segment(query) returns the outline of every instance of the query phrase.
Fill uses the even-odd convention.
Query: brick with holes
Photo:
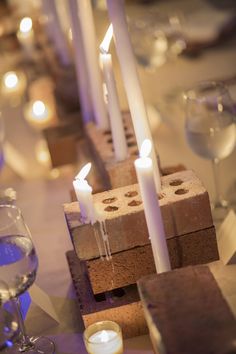
[[[117,322],[121,327],[124,338],[134,337],[145,334],[148,332],[146,323],[136,284],[111,292],[107,292],[94,296],[91,287],[90,282],[87,276],[85,264],[83,261],[79,261],[74,251],[67,252],[67,257],[80,308],[80,312],[85,326],[86,327],[95,322],[105,320],[109,320]]]
[[[164,226],[167,239],[212,227],[213,225],[208,193],[194,172],[186,170],[162,177],[162,190],[159,199]],[[105,222],[109,237],[111,252],[115,253],[136,247],[149,244],[148,234],[145,217],[138,184],[131,185],[95,194],[94,196],[94,203],[101,213]],[[85,260],[96,258],[100,256],[95,233],[97,227],[90,224],[82,224],[80,220],[80,213],[78,201],[64,205],[64,210],[66,219],[72,240],[79,258]]]
[[[138,154],[137,144],[131,119],[129,112],[123,112],[124,125],[128,149],[129,156],[123,161],[116,162],[113,149],[111,131],[106,131],[104,132],[98,129],[94,123],[90,123],[86,125],[86,133],[93,156],[94,155],[97,165],[98,170],[103,177],[105,184],[105,189],[116,188],[137,183],[137,180],[134,165],[134,161]]]

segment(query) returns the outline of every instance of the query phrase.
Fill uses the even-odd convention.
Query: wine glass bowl
[[[45,337],[29,337],[26,333],[19,305],[18,296],[23,293],[34,283],[38,267],[38,259],[31,237],[30,232],[24,220],[20,209],[13,205],[0,205],[0,277],[8,286],[9,292],[5,292],[5,288],[1,288],[1,281],[0,284],[0,293],[3,299],[7,300],[8,296],[14,302],[20,330],[21,334],[21,340],[15,351],[17,353],[22,352],[46,354],[54,353],[55,349],[54,343],[49,339]]]
[[[227,88],[222,82],[205,81],[198,84],[184,93],[186,113],[185,126],[186,139],[190,147],[195,153],[203,158],[208,159],[212,161],[216,193],[215,201],[213,207],[227,207],[228,203],[221,197],[218,176],[217,165],[219,161],[229,156],[234,149],[236,140],[235,115],[235,110],[234,105]]]
[[[18,208],[14,206],[10,206],[0,205],[0,278],[4,280],[8,284],[11,297],[15,297],[25,292],[34,282],[38,265],[38,260],[31,238],[29,237],[27,228],[24,222],[20,222],[22,217]],[[16,222],[17,220],[19,225],[18,228],[18,235],[16,232]]]

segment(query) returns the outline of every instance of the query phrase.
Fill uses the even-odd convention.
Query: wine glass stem
[[[15,303],[15,308],[19,326],[21,338],[20,347],[20,351],[23,352],[32,347],[33,345],[30,340],[29,336],[27,335],[25,326],[21,311],[19,298],[17,297],[13,299],[14,305]]]
[[[221,196],[220,192],[219,175],[218,165],[219,163],[219,159],[216,158],[212,160],[213,175],[214,179],[215,189],[215,199],[214,206],[216,207],[221,205]]]

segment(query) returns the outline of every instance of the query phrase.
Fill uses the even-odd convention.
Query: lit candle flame
[[[13,72],[7,72],[4,76],[4,83],[7,88],[11,89],[15,88],[18,84],[18,78],[16,74],[12,71]]]
[[[140,157],[143,158],[148,157],[148,156],[150,153],[152,149],[152,144],[150,140],[149,139],[145,139],[142,144],[141,146],[140,153]]]
[[[27,33],[31,31],[32,27],[32,19],[29,17],[24,17],[20,22],[20,27],[19,25],[20,32],[25,33]]]
[[[108,342],[109,340],[109,336],[106,330],[102,330],[101,335],[101,342]]]
[[[75,179],[84,180],[88,174],[90,170],[92,165],[90,161],[89,163],[86,164],[80,171],[76,176]]]
[[[110,26],[109,26],[102,42],[100,46],[100,51],[105,54],[108,53],[111,40],[112,40],[113,34],[113,27],[111,23]]]
[[[40,117],[44,116],[45,112],[46,114],[46,109],[45,105],[42,101],[38,100],[33,103],[32,110],[35,116]]]

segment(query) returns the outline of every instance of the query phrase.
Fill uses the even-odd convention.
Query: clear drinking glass
[[[0,282],[0,292],[3,299],[7,299],[10,293],[10,298],[14,301],[21,335],[21,340],[18,346],[15,347],[15,352],[42,353],[54,353],[54,344],[47,337],[29,337],[26,333],[19,305],[18,296],[25,292],[33,283],[35,279],[38,266],[38,260],[34,246],[31,239],[29,230],[23,219],[21,212],[16,206],[10,205],[0,205],[0,279],[8,285],[9,291],[6,292],[5,288],[2,288]]]
[[[0,295],[0,352],[3,351],[7,350],[12,347],[15,340],[18,336],[19,333],[18,328],[18,323],[14,309],[14,306],[11,300],[9,300],[10,297],[8,285],[0,279],[0,290],[1,288]]]
[[[185,130],[188,143],[191,148],[195,153],[204,158],[212,160],[215,189],[215,200],[213,203],[213,209],[221,208],[225,208],[228,206],[228,202],[221,197],[219,175],[217,168],[220,161],[230,155],[234,149],[236,140],[235,115],[235,109],[232,100],[226,87],[223,83],[211,81],[206,81],[198,84],[194,87],[185,92],[186,113]]]

